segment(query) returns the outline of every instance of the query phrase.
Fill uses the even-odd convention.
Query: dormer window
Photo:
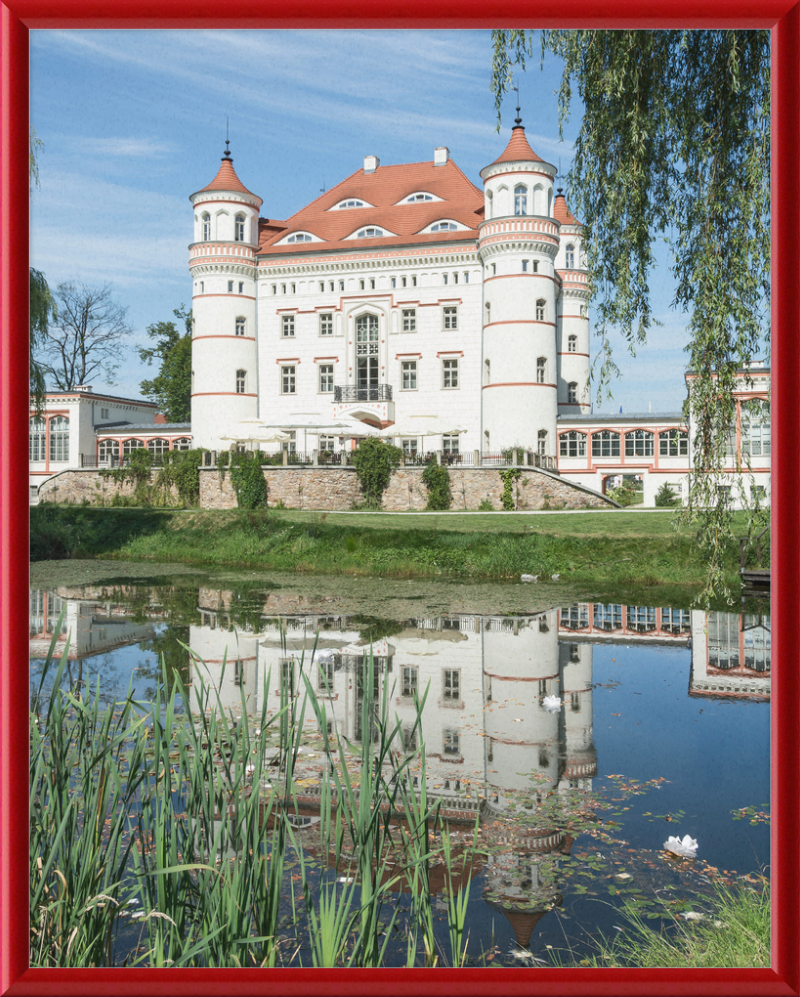
[[[444,222],[434,223],[430,228],[430,232],[451,231],[457,230],[457,226],[454,222]]]
[[[202,215],[202,241],[208,241],[211,239],[211,219],[208,212],[204,212]]]
[[[340,210],[352,208],[357,208],[369,206],[363,200],[357,199],[348,199],[340,202],[335,206],[335,210]]]
[[[313,237],[306,233],[296,233],[288,237],[287,243],[300,243],[309,242],[313,241]]]
[[[235,241],[240,242],[245,241],[245,214],[240,213],[235,216]]]
[[[435,200],[431,194],[424,192],[418,192],[410,195],[405,199],[405,203],[414,203]]]
[[[356,237],[359,238],[377,238],[384,237],[385,233],[383,229],[376,227],[368,227],[358,231]]]

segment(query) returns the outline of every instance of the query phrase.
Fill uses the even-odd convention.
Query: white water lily
[[[686,920],[700,920],[704,919],[705,915],[699,912],[693,911],[689,911],[680,913],[680,917]]]
[[[560,711],[562,702],[561,697],[550,695],[544,698],[543,703],[544,707],[550,712],[556,712]]]
[[[690,858],[695,858],[698,848],[698,842],[687,834],[682,839],[672,836],[670,836],[663,846],[664,850],[668,851],[680,856]]]

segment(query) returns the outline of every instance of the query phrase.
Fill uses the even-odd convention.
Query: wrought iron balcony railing
[[[335,386],[334,391],[334,403],[374,401],[392,401],[392,387],[388,384],[380,384],[367,387],[351,386]]]

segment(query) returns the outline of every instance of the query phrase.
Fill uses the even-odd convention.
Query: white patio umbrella
[[[280,424],[280,429],[295,431],[304,430],[304,452],[307,452],[307,435],[309,431],[316,435],[328,435],[352,438],[360,438],[373,435],[377,435],[379,431],[374,427],[355,419],[341,419],[334,422],[320,422],[318,417],[310,416],[308,421],[303,420],[302,415],[294,419],[290,414],[288,422]]]
[[[382,430],[378,434],[381,438],[386,439],[397,437],[426,437],[446,435],[459,435],[468,431],[436,416],[412,415],[403,418],[394,424]]]
[[[227,434],[220,436],[220,440],[242,443],[283,443],[290,439],[289,434],[277,428],[268,426],[261,419],[255,418],[242,419],[228,430]]]

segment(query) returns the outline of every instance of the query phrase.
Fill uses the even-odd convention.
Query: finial
[[[229,148],[229,120],[227,115],[226,118],[226,148],[222,159],[232,162],[231,154]]]
[[[515,127],[518,127],[522,125],[522,120],[520,116],[519,87],[511,87],[512,90],[516,91],[517,95],[517,107],[516,105],[517,116],[515,120]]]

